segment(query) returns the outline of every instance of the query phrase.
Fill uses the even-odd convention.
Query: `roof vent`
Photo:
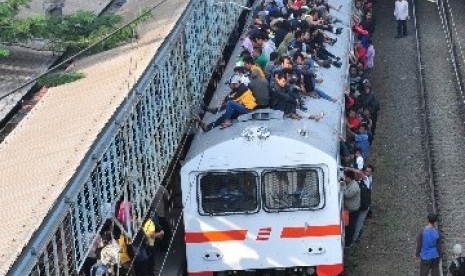
[[[259,113],[255,113],[251,114],[252,121],[253,120],[269,120],[270,118],[270,113],[266,112],[257,112]]]
[[[246,121],[252,121],[250,120],[257,121],[263,121],[277,119],[282,119],[283,117],[283,112],[278,110],[264,109],[258,109],[258,110],[239,116],[238,120],[243,122]]]

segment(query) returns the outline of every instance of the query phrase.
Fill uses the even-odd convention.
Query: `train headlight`
[[[257,135],[260,140],[264,140],[268,138],[271,134],[271,133],[268,128],[264,127],[259,127],[257,130]]]
[[[252,130],[250,129],[245,129],[242,133],[242,137],[246,138],[244,139],[248,141],[249,141],[253,140],[254,136],[254,134]]]
[[[315,273],[315,269],[312,267],[307,267],[306,270],[306,274],[309,275],[314,275]]]
[[[259,139],[260,140],[264,140],[270,137],[271,133],[269,129],[266,127],[250,127],[252,128],[247,128],[243,131],[241,136],[246,140],[249,141],[253,140],[255,137]]]

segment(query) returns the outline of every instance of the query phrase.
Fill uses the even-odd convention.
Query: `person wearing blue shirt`
[[[361,149],[362,156],[364,160],[367,160],[369,154],[370,146],[369,137],[366,124],[360,124],[359,130],[357,134],[356,132],[354,136],[355,138],[355,143],[357,147]]]
[[[417,240],[416,257],[420,259],[420,276],[428,276],[431,270],[431,276],[439,276],[440,274],[439,266],[440,260],[440,256],[442,255],[441,240],[441,236],[438,230],[435,226],[435,222],[437,221],[437,214],[429,214],[427,218],[428,219],[428,223],[418,235]]]

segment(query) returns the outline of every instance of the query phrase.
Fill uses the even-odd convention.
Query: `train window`
[[[259,210],[258,189],[258,178],[255,172],[248,172],[241,171],[237,172],[210,172],[199,176],[199,212],[203,215],[219,215],[237,213],[243,213],[256,212]]]
[[[320,183],[322,183],[322,170],[317,168],[308,168],[306,169],[290,169],[269,171],[265,171],[262,178],[264,205],[266,211],[274,211],[298,209],[310,209],[319,208],[321,196],[320,193]]]

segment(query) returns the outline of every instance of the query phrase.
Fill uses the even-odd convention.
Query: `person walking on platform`
[[[439,265],[440,267],[440,257],[442,253],[441,242],[441,236],[438,230],[435,226],[435,222],[437,221],[437,215],[432,213],[427,216],[428,224],[422,229],[417,238],[416,256],[420,261],[420,276],[428,276],[431,270],[431,276],[439,276],[440,274]]]
[[[396,0],[395,5],[394,15],[397,22],[397,38],[401,38],[402,37],[407,36],[407,21],[409,18],[409,5],[407,1],[408,0]]]

